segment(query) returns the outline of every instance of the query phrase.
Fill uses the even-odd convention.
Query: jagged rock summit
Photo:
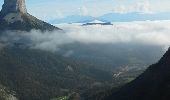
[[[16,12],[16,13],[19,12],[25,14],[27,13],[25,2],[25,0],[4,0],[4,4],[2,8],[2,13],[5,14]]]
[[[1,31],[8,30],[14,30],[29,31],[33,29],[41,30],[43,31],[48,30],[52,31],[53,30],[62,30],[58,28],[45,22],[40,20],[33,16],[28,13],[26,8],[25,1],[26,0],[4,0],[4,5],[3,3],[2,9],[0,13],[0,29]]]

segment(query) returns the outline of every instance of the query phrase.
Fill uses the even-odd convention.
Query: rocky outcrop
[[[2,7],[2,11],[0,11],[4,14],[13,13],[17,13],[17,12],[25,14],[23,13],[27,13],[25,2],[25,0],[4,0],[4,3]]]
[[[0,13],[0,29],[1,31],[8,30],[16,30],[29,31],[33,29],[41,30],[43,31],[48,30],[52,31],[53,30],[62,30],[58,28],[45,22],[40,20],[33,16],[28,13],[27,12],[26,6],[25,4],[25,0],[4,0],[4,5],[3,3],[2,9]]]
[[[0,84],[0,100],[19,100],[14,96],[15,94],[14,95],[15,92],[7,89],[7,88]]]

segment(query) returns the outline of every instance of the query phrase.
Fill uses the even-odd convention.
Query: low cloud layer
[[[16,42],[23,42],[28,45],[31,49],[39,49],[51,51],[55,51],[59,50],[60,46],[77,42],[85,44],[96,44],[94,43],[100,44],[104,44],[127,43],[131,43],[149,45],[156,45],[165,47],[169,47],[170,43],[170,21],[158,21],[150,22],[152,21],[148,21],[146,22],[138,22],[116,23],[115,22],[113,26],[102,26],[98,25],[94,26],[81,26],[72,24],[68,25],[58,25],[58,26],[66,31],[65,33],[53,32],[47,32],[43,33],[39,31],[33,30],[32,31],[28,33],[10,32],[6,32],[5,35],[1,36],[0,41],[1,41],[1,45],[8,44]]]
[[[114,23],[114,25],[112,26],[83,26],[85,27],[79,26],[70,25],[66,26],[61,27],[67,31],[67,35],[70,39],[83,43],[137,43],[151,45],[159,45],[168,46],[170,43],[170,21],[146,21],[144,22],[130,22]]]

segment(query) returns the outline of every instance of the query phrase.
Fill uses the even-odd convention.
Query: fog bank
[[[147,21],[143,22],[130,22],[118,23],[114,23],[113,26],[103,26],[99,25],[89,26],[82,26],[74,24],[60,25],[56,25],[66,31],[64,32],[66,33],[60,33],[56,31],[50,32],[46,32],[42,33],[41,31],[33,30],[30,32],[26,32],[22,33],[18,32],[6,32],[0,39],[1,43],[0,46],[5,44],[9,44],[12,42],[24,42],[32,49],[39,49],[51,51],[55,51],[59,50],[60,46],[62,45],[74,43],[76,42],[84,44],[106,44],[125,43],[129,43],[149,45],[155,45],[162,46],[166,48],[169,47],[170,43],[170,21]]]

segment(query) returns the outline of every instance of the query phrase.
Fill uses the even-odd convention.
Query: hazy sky
[[[169,7],[170,1],[170,0],[26,0],[27,4],[28,11],[32,14],[41,19],[48,20],[48,19],[65,17],[65,16],[78,14],[79,15],[84,15],[99,16],[103,14],[114,12],[122,13],[135,12],[152,13],[165,12],[169,12],[170,10],[170,5]],[[2,5],[3,1],[4,0],[0,0],[0,5]]]

